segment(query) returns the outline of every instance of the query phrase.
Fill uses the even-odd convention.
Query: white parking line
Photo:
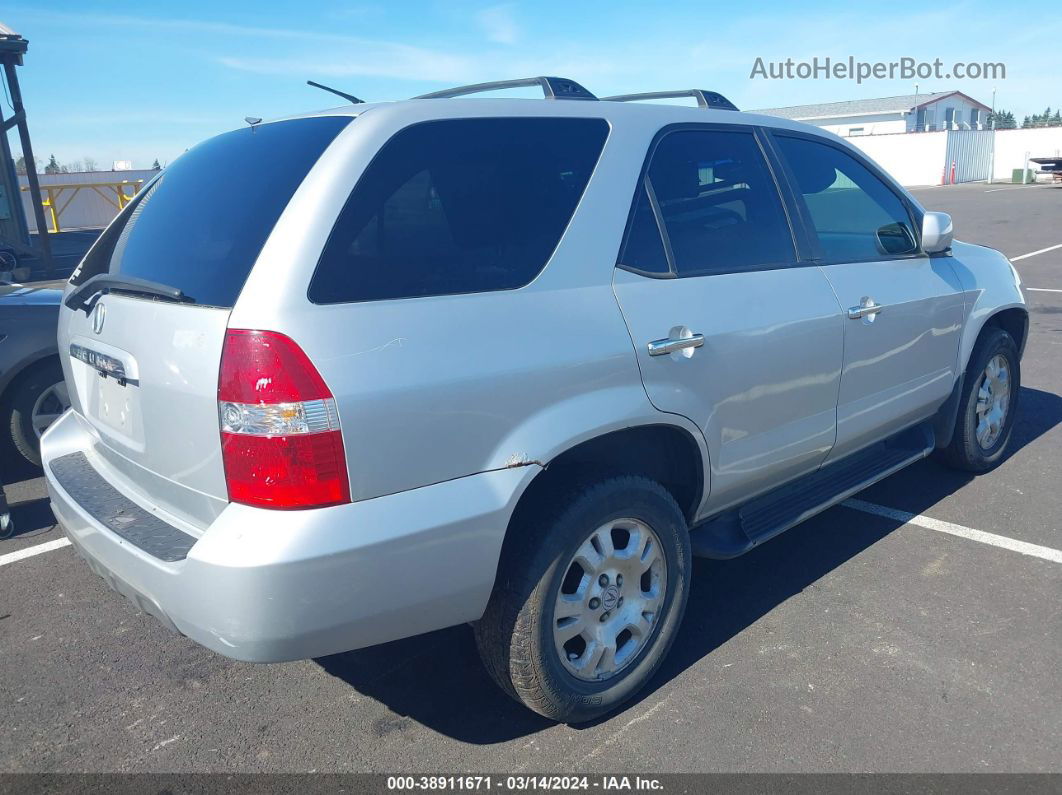
[[[1042,546],[924,516],[905,512],[857,499],[850,499],[841,503],[844,507],[888,518],[908,524],[912,524],[925,528],[971,540],[1057,563],[1062,563],[1062,550]]]
[[[1062,289],[1046,288],[1032,288],[1030,287],[1025,289],[1028,291],[1045,292],[1053,292],[1062,293]]]
[[[1011,262],[1015,262],[1044,253],[1061,248],[1062,248],[1062,243],[1055,245],[1015,257],[1011,257]]]
[[[34,546],[25,548],[0,556],[0,566],[2,566],[40,554],[68,546],[72,543],[65,537]]]

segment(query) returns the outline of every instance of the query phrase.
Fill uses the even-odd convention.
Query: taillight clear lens
[[[308,509],[349,502],[350,497],[343,442],[333,397],[311,361],[292,339],[276,332],[230,329],[227,333],[222,356],[218,395],[223,459],[230,501],[277,509]]]

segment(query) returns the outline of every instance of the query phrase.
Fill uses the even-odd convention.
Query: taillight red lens
[[[314,366],[295,342],[285,335],[276,332],[239,329],[229,329],[225,337],[219,386],[219,400],[232,402],[273,404],[331,398],[331,393]]]
[[[277,332],[235,329],[227,331],[222,355],[218,394],[224,468],[230,501],[277,509],[308,509],[349,502],[350,497],[343,442],[333,396],[313,364],[293,340]]]
[[[229,497],[234,502],[277,509],[300,509],[326,506],[349,502],[350,498],[341,436],[339,430],[321,433],[278,437],[222,433],[222,446]]]

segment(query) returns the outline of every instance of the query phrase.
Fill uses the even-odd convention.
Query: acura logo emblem
[[[96,304],[92,314],[92,328],[95,334],[101,334],[104,325],[106,314],[105,305],[101,302]]]

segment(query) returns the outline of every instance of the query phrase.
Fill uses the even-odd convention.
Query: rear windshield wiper
[[[129,276],[105,273],[91,277],[72,291],[64,300],[66,307],[76,310],[81,309],[88,313],[94,296],[103,291],[115,291],[147,296],[180,303],[196,303],[193,298],[186,295],[178,288],[152,281]]]

